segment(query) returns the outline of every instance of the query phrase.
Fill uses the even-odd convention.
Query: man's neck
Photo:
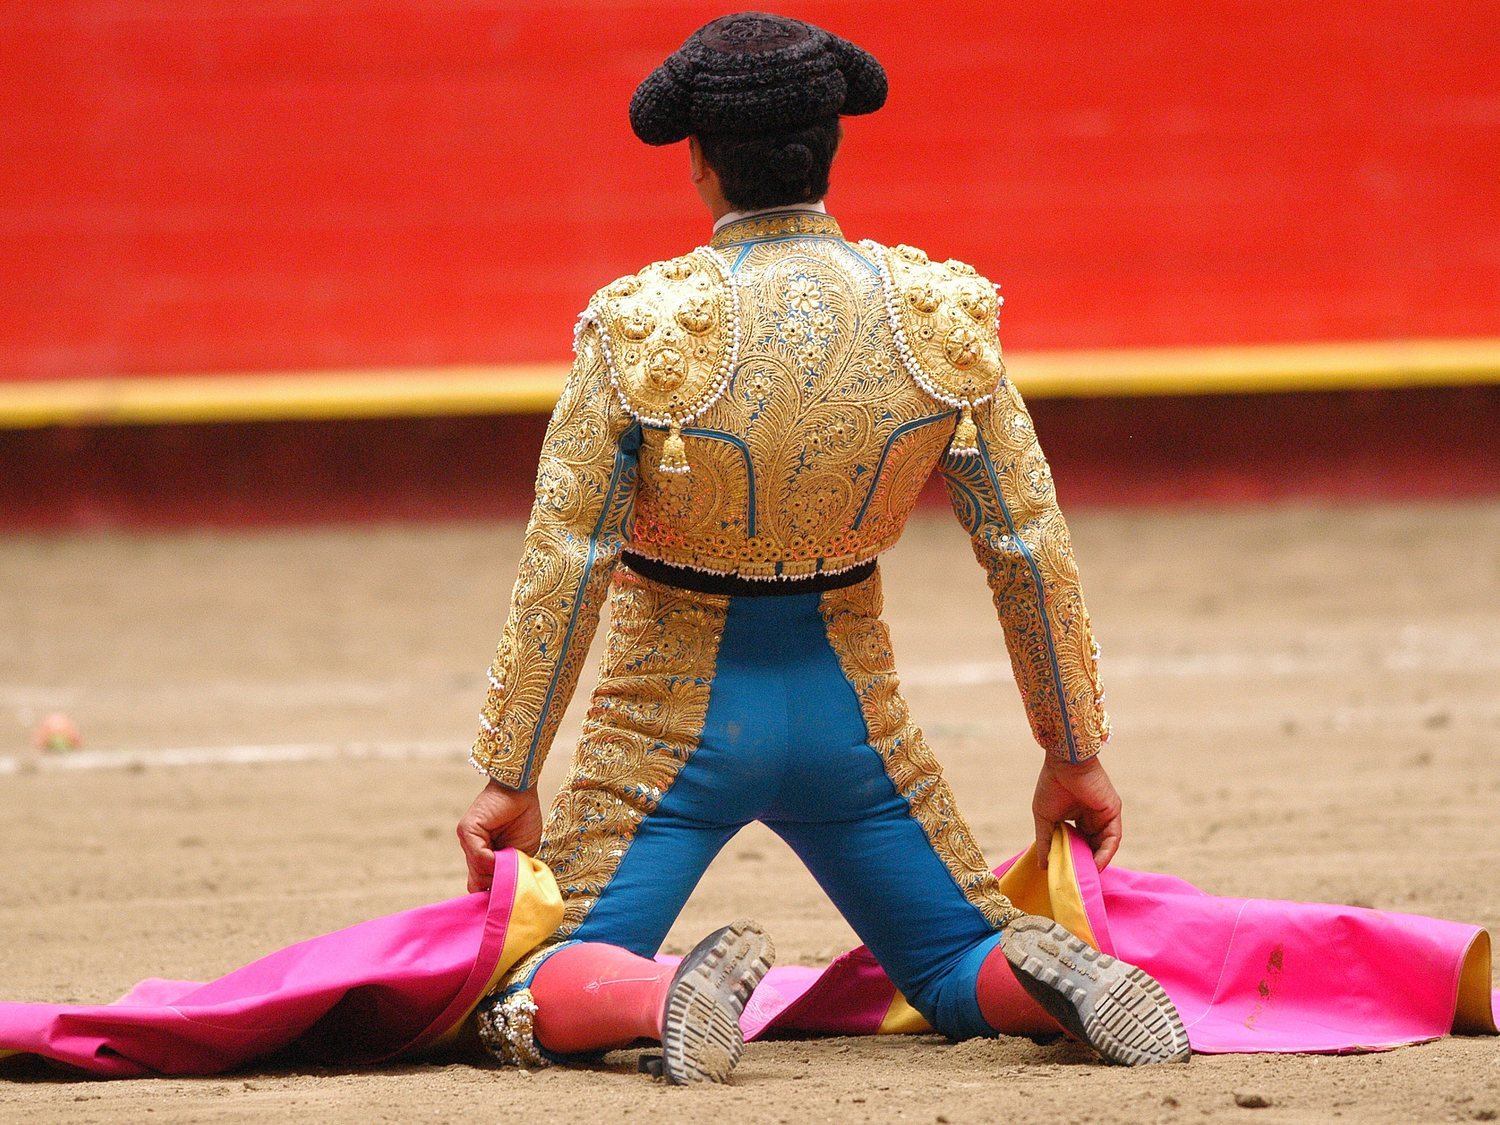
[[[776,206],[766,208],[738,211],[730,211],[719,216],[715,220],[712,230],[717,231],[731,223],[765,214],[793,211],[806,211],[827,214],[825,204],[821,199],[816,201]]]

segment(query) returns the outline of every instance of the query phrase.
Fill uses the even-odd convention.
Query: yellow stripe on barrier
[[[170,423],[237,422],[551,412],[568,369],[563,363],[398,369],[108,378],[0,384],[0,428],[30,428],[57,425],[144,425]]]
[[[1298,392],[1500,384],[1500,338],[1421,339],[1293,344],[1032,352],[1020,360],[1008,360],[1026,397],[1113,397]]]
[[[551,411],[568,369],[564,363],[358,370],[117,377],[0,383],[0,430],[62,425],[117,425],[545,413]],[[1026,397],[1123,397],[1325,391],[1500,383],[1500,337],[1270,345],[1111,349],[1007,353],[1007,363]]]

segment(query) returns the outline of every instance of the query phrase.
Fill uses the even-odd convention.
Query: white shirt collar
[[[716,232],[731,223],[767,214],[800,211],[828,214],[822,199],[814,202],[741,211],[733,211],[725,214],[715,221],[712,231]]]

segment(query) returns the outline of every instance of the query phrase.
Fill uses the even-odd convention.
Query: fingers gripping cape
[[[1211,896],[1174,877],[1115,868],[1096,873],[1083,840],[1060,828],[1043,873],[1028,850],[997,869],[1007,894],[1024,910],[1054,918],[1099,949],[1140,965],[1159,979],[1182,1013],[1194,1050],[1202,1052],[1335,1052],[1382,1049],[1457,1033],[1495,1034],[1500,992],[1492,991],[1489,935],[1477,926],[1345,906]],[[287,1049],[321,1061],[360,1065],[443,1050],[465,1034],[477,1004],[524,954],[551,933],[562,917],[562,901],[548,869],[518,852],[499,853],[492,890],[384,917],[282,949],[210,983],[147,979],[114,1004],[95,1006],[0,1003],[0,1055],[37,1055],[99,1076],[218,1073]],[[742,1020],[748,1038],[779,1034],[866,1034],[928,1031],[862,946],[823,968],[775,968],[753,996]],[[1017,986],[1002,1031],[1017,1034],[1055,1032],[1058,1028]]]

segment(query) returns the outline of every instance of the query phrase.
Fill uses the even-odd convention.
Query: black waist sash
[[[740,575],[711,573],[647,558],[626,550],[621,557],[622,563],[639,575],[671,586],[703,593],[736,596],[784,596],[826,591],[851,586],[869,577],[876,570],[876,560],[872,559],[845,570],[765,579],[748,578]]]

